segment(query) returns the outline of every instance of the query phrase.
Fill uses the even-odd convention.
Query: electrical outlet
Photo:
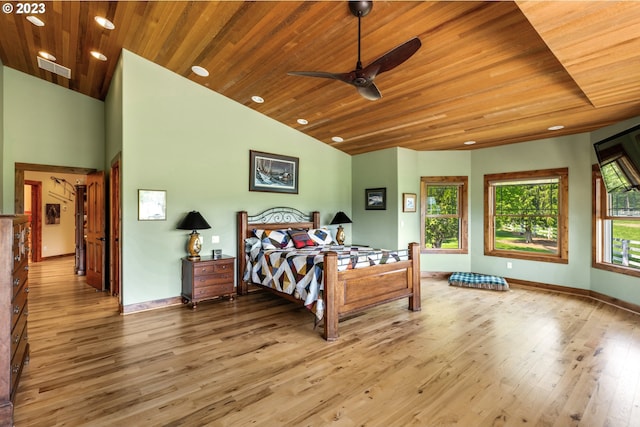
[[[512,269],[512,262],[507,262],[507,263],[506,265],[507,269]]]
[[[212,244],[215,244],[220,243],[220,236],[214,235],[212,237]]]

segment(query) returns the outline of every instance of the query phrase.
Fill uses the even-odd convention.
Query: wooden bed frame
[[[324,320],[324,337],[328,342],[338,339],[338,324],[340,317],[372,307],[402,298],[408,298],[408,310],[421,311],[420,285],[419,244],[412,242],[409,246],[409,260],[343,271],[337,271],[337,252],[327,252],[324,257],[324,301],[325,305]],[[264,286],[243,281],[243,275],[246,267],[245,250],[245,239],[253,236],[252,231],[255,229],[320,228],[320,214],[316,211],[306,215],[294,208],[272,208],[251,217],[245,211],[237,212],[237,240],[238,244],[237,255],[237,294],[243,295],[248,293],[249,284],[260,286],[299,304],[302,302],[289,295]]]

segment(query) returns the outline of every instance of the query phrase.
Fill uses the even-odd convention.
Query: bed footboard
[[[324,338],[328,341],[335,341],[338,337],[338,323],[341,316],[402,298],[408,298],[409,302],[408,308],[413,311],[419,311],[421,307],[420,288],[419,245],[412,242],[409,246],[409,260],[363,268],[337,272],[337,256],[336,252],[330,252],[325,255],[324,268],[324,299],[325,303],[324,324]]]

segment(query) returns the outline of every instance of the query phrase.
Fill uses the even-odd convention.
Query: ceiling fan
[[[391,70],[404,62],[412,56],[421,47],[421,41],[416,37],[409,40],[386,53],[367,66],[363,68],[361,61],[361,18],[367,15],[371,10],[373,6],[373,1],[349,1],[349,8],[352,14],[358,17],[358,59],[354,70],[347,73],[335,73],[316,71],[293,71],[287,73],[291,75],[335,79],[354,86],[363,97],[369,100],[376,100],[382,97],[380,92],[374,83],[374,79],[379,74]]]

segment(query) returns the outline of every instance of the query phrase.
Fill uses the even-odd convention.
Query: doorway
[[[94,172],[96,169],[35,164],[15,163],[15,213],[25,213],[26,204],[30,206],[32,223],[32,260],[36,262],[46,258],[49,254],[60,255],[71,255],[74,251],[74,247],[66,254],[64,249],[54,248],[48,253],[42,249],[42,234],[44,219],[41,214],[45,198],[52,211],[57,213],[57,217],[47,219],[51,224],[45,225],[50,232],[66,234],[63,227],[70,227],[68,238],[75,242],[75,221],[65,221],[62,225],[56,224],[63,215],[70,216],[73,220],[75,211],[74,198],[74,183],[63,178],[64,176],[71,177],[84,177]],[[30,203],[25,203],[25,184],[31,185],[31,194],[27,195],[30,199]],[[40,178],[32,180],[25,180],[25,172]],[[53,181],[46,182],[44,187],[42,181]],[[45,190],[47,194],[42,194]]]
[[[25,200],[25,208],[24,213],[30,216],[31,230],[29,237],[30,258],[31,262],[38,262],[42,261],[42,236],[41,232],[42,228],[42,181],[25,180],[25,199],[28,197],[28,205]]]

